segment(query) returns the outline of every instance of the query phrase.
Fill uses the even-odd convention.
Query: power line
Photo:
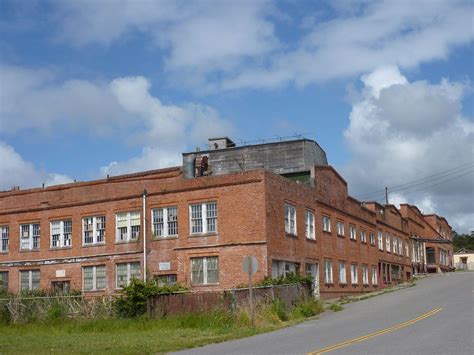
[[[397,191],[409,188],[420,185],[443,178],[450,175],[456,174],[463,171],[474,167],[474,162],[469,162],[471,163],[464,164],[457,167],[446,170],[436,174],[431,175],[411,181],[406,183],[393,186],[388,188],[392,191]],[[360,198],[368,196],[374,196],[381,195],[385,193],[385,189],[380,189],[382,190],[378,190],[371,192],[365,193],[357,196],[356,198],[360,199]]]

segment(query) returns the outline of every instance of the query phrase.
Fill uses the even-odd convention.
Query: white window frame
[[[106,226],[106,216],[104,215],[100,215],[96,216],[92,216],[84,217],[82,219],[82,244],[84,245],[105,244]],[[85,228],[84,223],[86,219],[92,219],[93,228],[92,233],[92,242],[86,242],[86,238],[85,234],[86,232]],[[98,221],[99,223],[101,218],[103,218],[103,228],[98,229]],[[100,233],[100,231],[103,231],[102,240],[103,241],[98,241]]]
[[[355,225],[350,224],[349,227],[350,236],[350,240],[357,240],[356,227]]]
[[[362,229],[360,229],[360,234],[361,242],[366,243],[367,243],[367,235],[366,230]]]
[[[377,268],[376,266],[372,266],[371,268],[372,276],[371,274],[371,279],[372,285],[378,285],[377,274]]]
[[[370,231],[369,234],[370,241],[370,245],[375,245],[375,233],[372,231]]]
[[[82,290],[87,292],[92,291],[98,291],[105,290],[107,285],[107,277],[106,266],[104,265],[95,265],[91,266],[83,266],[82,269],[83,274],[82,281]],[[103,267],[105,272],[105,281],[104,288],[97,288],[97,268],[101,267],[99,268]],[[92,282],[92,288],[90,289],[85,289],[85,269],[88,268],[92,268],[92,277],[93,275]]]
[[[116,242],[127,242],[136,241],[140,238],[142,231],[143,226],[141,221],[142,217],[141,212],[137,210],[132,211],[116,213],[115,219],[116,223],[115,229],[116,231]],[[126,215],[126,225],[127,231],[125,239],[121,239],[121,233],[119,229],[125,227],[118,227],[119,216]],[[132,214],[138,214],[139,218],[138,217],[139,224],[132,225],[132,220],[131,218]],[[139,226],[138,235],[134,236],[132,232],[132,227],[137,227],[135,226]]]
[[[139,274],[134,278],[140,279],[142,275],[142,269],[140,264],[141,263],[137,261],[135,262],[123,262],[116,263],[115,268],[115,272],[116,278],[115,276],[116,289],[120,289],[124,287],[123,285],[119,285],[118,274],[118,266],[121,265],[126,265],[127,267],[126,283],[125,287],[129,286],[131,282],[132,278],[131,271],[131,265],[133,264],[137,264],[138,266]]]
[[[362,265],[362,279],[363,285],[369,285],[369,278],[368,269],[368,265]]]
[[[216,201],[210,201],[201,203],[193,204],[189,204],[189,229],[191,235],[205,235],[210,233],[217,234],[218,230],[218,206]],[[199,220],[192,217],[192,206],[200,206],[201,210],[201,216],[200,218],[202,231],[198,232],[193,232],[193,220]],[[208,217],[207,212],[208,206],[212,206],[210,205],[215,205],[215,210],[216,214],[212,217]],[[215,231],[211,231],[209,229],[210,224],[210,220],[215,220]]]
[[[345,230],[344,222],[342,221],[336,221],[336,225],[337,233],[338,236],[345,236]]]
[[[19,228],[20,230],[20,250],[37,250],[40,248],[40,244],[41,228],[40,222],[35,222],[37,223],[30,223],[20,224]],[[29,234],[25,237],[23,234],[23,227],[27,227],[28,233]],[[39,231],[39,235],[34,235],[35,230],[35,226],[38,226],[37,231]],[[23,241],[27,240],[28,242],[28,247],[24,247],[23,242]],[[37,237],[36,240],[36,246],[35,243],[35,237]]]
[[[190,258],[190,273],[191,271],[190,280],[192,285],[214,285],[219,283],[220,266],[219,265],[219,257],[214,255],[212,256],[194,257]],[[203,281],[202,283],[196,282],[193,278],[193,271],[192,267],[193,259],[202,259],[202,265]],[[209,282],[208,273],[208,259],[212,259],[211,258],[216,259],[217,267],[217,281],[215,281]]]
[[[385,250],[383,248],[383,235],[382,231],[378,231],[378,249],[381,251]]]
[[[72,220],[70,219],[65,219],[63,220],[55,220],[50,222],[50,247],[53,248],[59,248],[72,247]],[[54,246],[53,245],[53,224],[57,224],[55,223],[59,223],[59,236],[58,245]],[[71,228],[71,232],[67,234],[65,232],[65,227],[64,229],[65,222],[70,222]],[[68,234],[69,234],[69,238],[66,238]]]
[[[342,284],[346,284],[347,282],[346,269],[345,265],[347,264],[343,261],[339,261],[339,283]]]
[[[357,285],[358,283],[358,271],[357,264],[355,263],[351,263],[351,284],[353,285]]]
[[[387,253],[390,253],[391,251],[390,235],[387,233],[385,233],[386,250]]]
[[[296,210],[296,206],[293,205],[288,203],[284,203],[285,221],[285,233],[293,235],[297,235],[297,225]]]
[[[178,237],[178,227],[179,229],[178,220],[178,206],[169,206],[165,207],[155,208],[151,210],[151,221],[152,233],[153,237],[163,238],[174,237]],[[155,222],[155,215],[161,212],[163,220],[162,222],[159,222],[163,224],[160,235],[160,231],[157,227],[158,222]],[[170,220],[170,218],[175,216],[177,221]],[[176,212],[174,216],[171,211]],[[176,227],[174,228],[174,222]],[[175,231],[173,233],[173,228]]]
[[[9,250],[9,226],[0,226],[0,252],[8,252]]]
[[[398,240],[396,236],[393,236],[392,239],[392,250],[394,255],[398,254]]]
[[[316,239],[315,230],[315,214],[311,211],[306,209],[305,214],[305,230],[306,238],[309,239],[314,240]]]
[[[325,283],[330,284],[334,283],[333,282],[333,269],[332,260],[326,259],[324,261],[324,269]]]
[[[403,256],[404,252],[403,251],[403,242],[401,238],[399,238],[398,243],[398,252],[400,256]]]
[[[322,227],[323,231],[327,232],[331,232],[331,218],[328,216],[323,215],[322,218]]]
[[[20,292],[25,291],[27,291],[40,290],[41,274],[39,269],[32,269],[30,270],[20,270],[19,273],[19,288]],[[26,272],[28,273],[28,289],[22,289],[22,277],[21,275]],[[38,280],[38,286],[35,288],[33,288],[33,272],[38,272],[39,277]]]

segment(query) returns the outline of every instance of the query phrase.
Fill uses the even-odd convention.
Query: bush
[[[308,298],[297,303],[293,311],[293,314],[297,316],[307,317],[311,317],[323,312],[323,308],[322,304],[319,300],[311,299],[313,298]]]
[[[286,321],[289,319],[286,305],[279,299],[277,298],[274,300],[273,301],[271,307],[272,312],[276,314],[281,321]]]
[[[299,283],[304,284],[311,288],[313,283],[313,278],[310,276],[302,276],[298,274],[293,273],[289,273],[284,276],[283,275],[277,278],[272,278],[266,277],[255,284],[255,286],[267,286],[278,285],[297,284]]]
[[[341,311],[345,308],[339,304],[337,303],[332,303],[329,308],[331,310],[335,312]]]
[[[161,287],[157,286],[154,281],[145,282],[137,279],[133,279],[129,286],[125,287],[121,290],[119,298],[114,302],[115,311],[119,316],[127,318],[134,318],[145,314],[147,310],[147,300],[153,296],[161,294],[168,294],[186,290],[183,286],[177,285],[168,285]]]

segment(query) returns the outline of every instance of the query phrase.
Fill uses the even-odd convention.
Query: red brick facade
[[[426,239],[433,236],[433,230],[451,234],[446,219],[435,216],[421,216],[413,211],[413,206],[402,206],[400,212],[395,206],[360,202],[347,195],[347,183],[331,166],[315,166],[312,170],[312,185],[300,184],[269,171],[257,170],[223,175],[184,179],[180,168],[172,168],[122,176],[90,182],[61,185],[48,188],[0,193],[0,227],[8,231],[8,248],[0,253],[0,272],[7,272],[9,292],[20,291],[20,271],[39,270],[39,289],[51,289],[54,282],[68,282],[70,288],[92,294],[114,293],[117,289],[118,265],[123,263],[124,277],[131,277],[132,269],[138,267],[141,278],[143,273],[143,204],[145,200],[146,264],[148,278],[167,275],[194,289],[226,289],[248,282],[248,277],[242,270],[243,256],[254,255],[258,261],[257,279],[296,270],[301,273],[317,271],[321,295],[325,297],[371,291],[412,277],[412,236],[417,235]],[[159,238],[153,235],[152,209],[176,207],[178,234]],[[117,213],[140,212],[139,238],[129,241],[117,241],[118,220]],[[84,245],[84,217],[105,216],[105,235],[103,243]],[[71,245],[52,248],[51,225],[52,221],[72,221]],[[21,250],[21,225],[40,224],[39,249]],[[208,229],[207,233],[191,233],[191,205],[197,206],[196,228]],[[441,247],[452,256],[450,244],[437,245],[438,259]],[[85,272],[94,284],[91,290],[85,290]],[[31,287],[35,281],[24,278],[23,287]],[[315,235],[313,240],[306,236],[306,230]],[[216,205],[217,217],[209,212]],[[353,271],[357,273],[357,282],[350,276]],[[345,280],[340,268],[343,264],[345,268]],[[385,241],[390,238],[390,250]],[[382,246],[378,243],[381,232]],[[129,234],[132,221],[127,226]]]

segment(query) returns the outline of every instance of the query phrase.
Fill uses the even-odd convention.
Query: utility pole
[[[387,205],[388,203],[388,187],[385,187],[385,201]]]

